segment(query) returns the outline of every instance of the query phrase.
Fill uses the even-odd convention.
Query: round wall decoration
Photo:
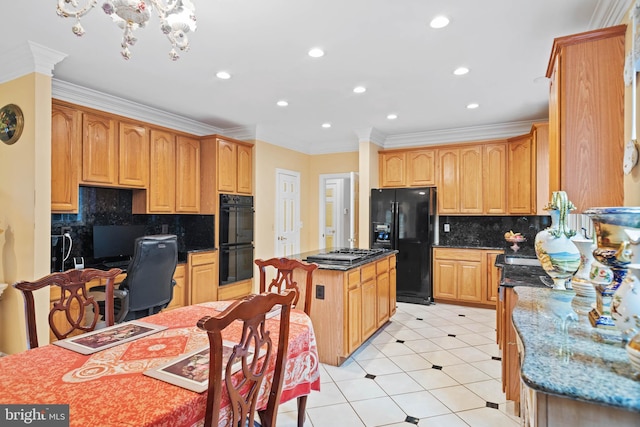
[[[8,104],[0,109],[0,140],[8,145],[14,144],[20,138],[24,124],[24,119],[22,111],[16,104]]]

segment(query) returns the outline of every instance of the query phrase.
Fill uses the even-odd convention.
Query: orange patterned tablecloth
[[[212,314],[213,309],[229,302],[211,302],[176,309],[141,319],[145,322],[169,327],[158,333],[86,356],[52,344],[0,359],[0,404],[70,404],[70,426],[156,426],[173,427],[202,425],[207,393],[200,394],[141,374],[146,370],[154,368],[189,352],[208,345],[207,335],[195,326],[200,317]],[[320,382],[316,342],[310,318],[299,310],[292,310],[287,364],[281,403],[320,389]],[[232,339],[240,333],[232,327],[225,329],[225,338]],[[223,408],[220,425],[225,425],[226,412]],[[277,334],[272,333],[272,338],[277,341]],[[265,392],[261,401],[266,402]]]

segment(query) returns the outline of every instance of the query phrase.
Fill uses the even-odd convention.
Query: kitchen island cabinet
[[[313,272],[313,288],[314,296],[311,306],[311,316],[317,341],[320,362],[336,366],[341,364],[363,343],[388,321],[395,312],[395,281],[396,251],[388,251],[351,266],[334,266],[319,264],[319,268]],[[294,279],[300,283],[305,281],[294,272]],[[304,254],[292,257],[305,259]]]

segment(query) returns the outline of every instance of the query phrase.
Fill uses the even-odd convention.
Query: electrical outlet
[[[324,285],[316,285],[316,299],[324,300],[325,294],[325,290]]]
[[[450,225],[449,223],[445,223],[444,226],[444,232],[450,232]]]
[[[71,234],[70,233],[71,231],[71,227],[67,226],[63,226],[62,228],[61,226],[61,234],[63,234],[63,235],[67,233]]]

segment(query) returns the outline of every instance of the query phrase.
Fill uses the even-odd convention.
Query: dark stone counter
[[[550,287],[544,284],[543,280],[549,281],[547,283],[552,283],[551,279],[541,266],[527,266],[507,264],[505,262],[505,255],[499,255],[496,259],[495,265],[501,268],[502,273],[501,278],[501,286],[510,287],[518,286],[541,287]],[[536,258],[532,257],[522,256],[522,258]],[[511,257],[514,255],[508,255]]]

